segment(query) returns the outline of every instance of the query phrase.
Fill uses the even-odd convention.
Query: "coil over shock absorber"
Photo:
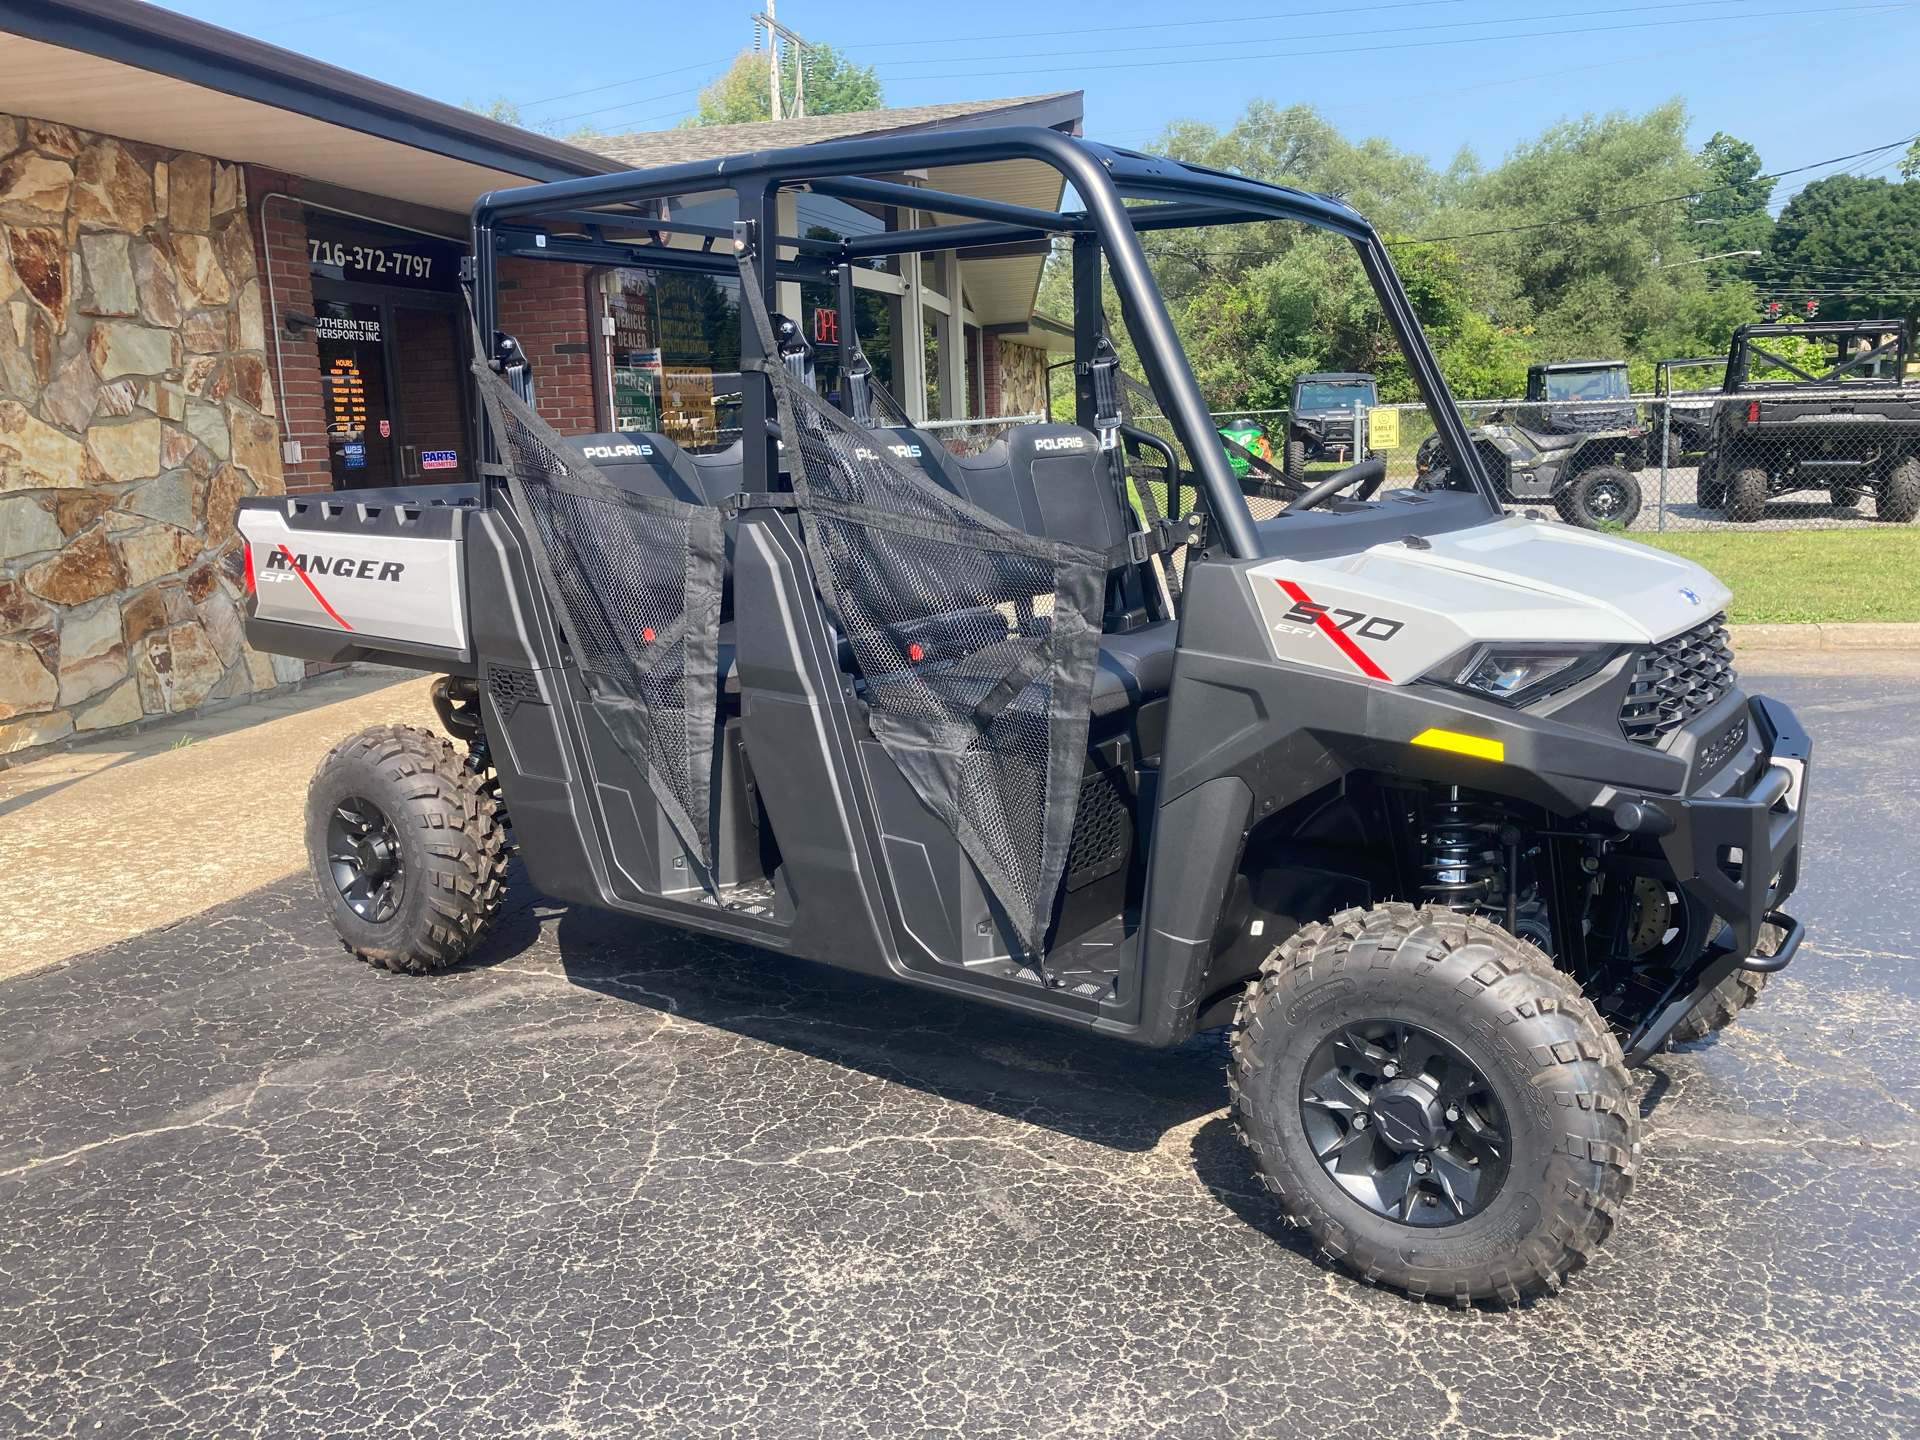
[[[1421,888],[1425,895],[1453,909],[1471,912],[1487,905],[1493,896],[1495,882],[1500,880],[1507,891],[1507,865],[1500,834],[1506,819],[1490,804],[1464,797],[1459,786],[1449,786],[1443,797],[1431,800],[1422,808],[1421,869],[1426,878]]]
[[[1524,833],[1501,806],[1464,796],[1459,786],[1449,786],[1443,797],[1431,800],[1422,808],[1421,869],[1426,878],[1422,893],[1455,910],[1467,913],[1492,909],[1496,901],[1502,906],[1506,929],[1551,949],[1551,935],[1536,923],[1521,927],[1519,855]]]

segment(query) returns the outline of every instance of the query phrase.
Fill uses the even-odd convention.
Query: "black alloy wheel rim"
[[[1626,495],[1624,489],[1617,481],[1603,480],[1594,485],[1588,492],[1587,503],[1589,511],[1599,520],[1612,520],[1626,509]]]
[[[1300,1107],[1305,1136],[1326,1173],[1346,1194],[1375,1213],[1406,1224],[1428,1228],[1460,1223],[1484,1211],[1497,1195],[1508,1172],[1512,1150],[1511,1130],[1502,1104],[1484,1075],[1459,1049],[1421,1027],[1378,1018],[1345,1025],[1324,1040],[1311,1057],[1301,1084]]]
[[[343,901],[360,918],[376,925],[390,920],[398,912],[404,893],[404,873],[399,838],[389,818],[376,806],[361,797],[347,797],[338,803],[328,825],[327,850],[330,873]]]

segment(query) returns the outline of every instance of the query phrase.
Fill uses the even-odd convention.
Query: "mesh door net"
[[[704,867],[711,867],[709,800],[716,724],[718,639],[724,563],[722,520],[719,510],[622,491],[586,460],[480,361],[473,366],[516,501],[537,532],[544,552],[534,558],[550,595],[556,599],[593,706],[629,759],[639,768],[683,843]]]
[[[1038,960],[1066,862],[1086,749],[1107,564],[1104,554],[1018,532],[891,457],[881,436],[850,421],[775,361],[763,365],[773,384],[805,540],[828,611],[853,650],[873,733],[925,803],[952,829],[1031,957]],[[750,260],[742,260],[743,295],[770,356],[775,339]]]

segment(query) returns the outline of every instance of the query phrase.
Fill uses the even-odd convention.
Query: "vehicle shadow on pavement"
[[[891,982],[581,906],[542,905],[553,940],[541,939],[542,917],[533,906],[513,903],[529,892],[521,881],[508,902],[514,912],[469,963],[482,971],[552,944],[567,980],[586,991],[748,1038],[949,1101],[1121,1151],[1151,1151],[1169,1131],[1225,1106],[1225,1047],[1219,1032],[1207,1032],[1172,1050],[1147,1049]]]
[[[1190,1145],[1194,1172],[1217,1201],[1250,1228],[1299,1255],[1319,1263],[1316,1247],[1304,1229],[1288,1224],[1278,1203],[1261,1184],[1252,1152],[1241,1144],[1230,1118],[1221,1115],[1205,1123],[1196,1132]]]

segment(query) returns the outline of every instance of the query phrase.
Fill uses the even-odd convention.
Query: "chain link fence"
[[[1720,394],[1716,389],[1598,401],[1486,400],[1457,404],[1509,511],[1550,516],[1593,528],[1630,532],[1870,527],[1912,523],[1920,506],[1920,389],[1784,387],[1759,393]],[[1381,405],[1359,415],[1348,443],[1316,446],[1323,456],[1287,471],[1290,418],[1287,411],[1217,411],[1215,425],[1242,433],[1241,421],[1255,420],[1263,433],[1253,452],[1295,481],[1312,484],[1361,456],[1385,460],[1388,488],[1434,484],[1450,458],[1425,406]],[[1172,439],[1163,416],[1142,415],[1134,423]]]

